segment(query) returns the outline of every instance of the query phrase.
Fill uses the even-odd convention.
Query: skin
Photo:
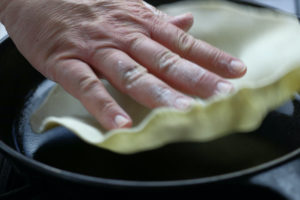
[[[185,94],[196,95],[202,98],[206,98],[219,93],[228,93],[234,90],[233,86],[223,78],[238,78],[245,74],[246,68],[242,61],[202,41],[195,39],[184,31],[190,28],[193,22],[193,18],[191,14],[174,17],[168,16],[140,0],[0,0],[0,20],[6,27],[7,31],[19,50],[33,66],[45,76],[61,85],[64,89],[80,101],[91,114],[107,129],[130,127],[132,123],[130,116],[119,106],[106,90],[99,77],[105,78],[118,89],[145,106],[152,108],[165,106],[186,109],[194,100]]]

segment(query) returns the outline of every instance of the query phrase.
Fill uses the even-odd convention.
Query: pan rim
[[[162,181],[142,181],[130,180],[114,179],[91,176],[65,170],[59,169],[41,162],[28,157],[18,152],[11,147],[6,144],[2,141],[0,141],[0,149],[7,154],[19,162],[26,166],[30,168],[59,179],[70,181],[74,183],[80,183],[86,185],[97,186],[104,185],[107,187],[124,187],[137,189],[138,188],[142,189],[149,188],[154,188],[158,187],[161,188],[189,186],[196,185],[211,184],[231,180],[256,174],[276,167],[295,159],[300,158],[300,147],[293,151],[285,155],[259,165],[255,166],[245,169],[219,175],[212,176],[199,178],[178,180]]]

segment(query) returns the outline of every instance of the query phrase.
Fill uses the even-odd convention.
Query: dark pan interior
[[[300,139],[298,131],[300,127],[299,112],[299,100],[290,101],[277,111],[269,114],[261,128],[252,133],[237,134],[207,143],[191,143],[173,144],[154,151],[150,151],[132,155],[120,155],[87,145],[67,130],[60,127],[41,135],[33,133],[29,124],[30,114],[38,102],[41,101],[51,85],[48,80],[41,83],[43,79],[17,52],[12,43],[6,42],[4,56],[1,52],[1,63],[5,63],[2,68],[6,81],[1,86],[7,97],[1,99],[0,104],[3,111],[1,116],[6,122],[1,128],[2,136],[7,143],[15,147],[13,140],[17,146],[19,151],[28,156],[58,168],[89,175],[116,179],[137,180],[173,180],[206,177],[232,172],[255,166],[279,157],[297,149],[300,145]],[[13,124],[15,129],[13,138],[11,128]]]
[[[206,143],[190,143],[172,144],[156,150],[130,155],[123,155],[117,154],[91,146],[83,142],[65,128],[59,127],[49,131],[41,135],[32,132],[29,123],[29,119],[38,102],[42,100],[40,97],[41,92],[52,85],[45,81],[37,91],[39,97],[34,95],[27,101],[26,106],[16,124],[17,126],[14,133],[17,139],[17,144],[19,151],[28,156],[58,168],[89,175],[114,179],[137,180],[174,180],[207,177],[236,171],[255,166],[279,157],[288,153],[294,150],[300,146],[299,132],[300,123],[296,123],[300,106],[300,102],[296,100],[286,103],[280,110],[270,113],[260,128],[252,133],[244,133],[236,134]]]
[[[300,101],[296,99],[288,102],[279,109],[270,113],[266,118],[259,129],[251,133],[236,134],[206,143],[190,143],[174,144],[155,150],[132,155],[120,155],[91,146],[84,143],[66,129],[60,127],[41,135],[33,133],[28,122],[32,110],[46,93],[49,88],[48,82],[38,73],[31,66],[19,53],[11,41],[7,39],[0,47],[0,83],[2,97],[0,101],[0,139],[27,156],[58,168],[89,175],[116,179],[135,180],[173,180],[206,177],[232,172],[252,167],[277,158],[295,150],[300,147],[300,135],[299,131],[300,125]]]

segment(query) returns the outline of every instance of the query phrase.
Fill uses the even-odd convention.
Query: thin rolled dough
[[[217,96],[205,101],[200,99],[186,112],[168,108],[160,108],[152,110],[145,108],[116,90],[106,82],[107,88],[119,103],[133,118],[134,124],[133,128],[105,131],[83,107],[78,101],[69,95],[60,86],[55,86],[39,109],[32,115],[31,122],[32,128],[39,133],[55,126],[61,125],[66,127],[90,144],[116,152],[126,154],[157,148],[169,143],[184,141],[199,141],[203,142],[236,132],[246,132],[256,129],[260,124],[267,113],[289,99],[300,87],[300,27],[297,18],[268,10],[258,8],[246,7],[223,1],[193,1],[171,4],[160,8],[171,15],[189,12],[193,13],[196,22],[190,32],[194,36],[210,43],[242,59],[248,67],[248,72],[242,79],[230,80],[238,90],[230,96]]]

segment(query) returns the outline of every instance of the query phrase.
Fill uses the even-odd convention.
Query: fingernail
[[[217,93],[222,94],[228,94],[234,91],[232,90],[234,89],[232,84],[231,83],[223,82],[219,82],[217,85]]]
[[[125,125],[129,123],[129,120],[123,116],[121,115],[117,115],[114,120],[115,120],[115,122],[117,126],[117,127],[121,128],[125,126]]]
[[[229,69],[231,73],[235,74],[239,74],[243,73],[246,69],[246,67],[244,63],[238,60],[233,60],[230,62],[230,66]]]
[[[184,98],[180,98],[176,99],[175,103],[175,107],[179,109],[186,109],[191,105],[192,101],[192,100]]]

